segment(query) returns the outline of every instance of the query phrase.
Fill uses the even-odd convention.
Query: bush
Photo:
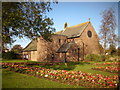
[[[101,55],[100,58],[101,61],[106,61],[107,58],[108,60],[108,56],[104,55]]]
[[[106,61],[112,61],[110,62],[115,61],[119,61],[120,56],[119,58],[119,56],[112,55],[108,55],[106,59]]]
[[[110,55],[98,55],[94,54],[90,54],[86,56],[86,60],[93,61],[118,61],[118,56]]]
[[[10,51],[8,52],[3,52],[2,54],[2,58],[5,59],[17,59],[18,54],[14,53],[16,52]]]
[[[101,57],[98,55],[94,54],[91,54],[87,55],[85,59],[91,61],[100,61]]]

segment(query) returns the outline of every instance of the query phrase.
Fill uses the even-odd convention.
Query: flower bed
[[[120,65],[120,62],[108,62],[106,63],[95,63],[92,65]]]
[[[35,67],[30,67],[26,65],[27,63],[22,64],[20,63],[2,63],[2,67],[7,69],[13,71],[26,74],[32,75],[34,76],[47,78],[51,80],[56,80],[60,82],[72,84],[78,85],[88,88],[116,88],[117,86],[118,81],[118,77],[117,75],[111,76],[106,76],[98,74],[84,73],[86,72],[76,71],[72,71],[60,70],[56,70],[48,69],[40,67],[39,68]]]
[[[96,67],[91,69],[96,70],[98,70],[105,71],[113,73],[118,73],[118,72],[120,69],[120,67],[110,66],[106,66],[108,67]]]

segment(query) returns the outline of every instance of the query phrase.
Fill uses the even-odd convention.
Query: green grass
[[[92,66],[93,62],[87,63],[89,62],[69,62],[67,65],[67,67],[64,63],[60,63],[60,65],[45,65],[39,66],[41,65],[37,66],[39,65],[31,65],[29,66],[36,67],[42,67],[50,69],[59,70],[63,70],[76,71],[80,71],[88,73],[96,74],[107,75],[118,75],[115,73],[111,73],[103,71],[98,70],[94,70],[91,68],[98,67],[106,67],[104,66],[93,65]],[[98,63],[105,63],[103,62],[95,62]]]
[[[26,62],[26,60],[15,60],[17,59],[9,60],[5,59],[0,62],[10,62],[8,63],[13,62]]]
[[[3,90],[1,89],[2,87],[2,69],[0,69],[0,89]]]
[[[79,71],[79,70],[87,73],[92,73],[92,74],[101,74],[101,75],[119,75],[115,73],[109,73],[110,72],[100,71],[100,70],[92,70],[91,68],[94,68],[94,67],[99,67],[99,66],[96,65],[76,65],[76,68],[73,71]],[[101,67],[101,66],[100,67]]]
[[[59,70],[74,70],[76,67],[76,65],[82,65],[89,64],[91,63],[83,62],[68,62],[66,66],[64,63],[60,63],[55,65],[38,65],[40,66],[36,65],[31,65],[29,66],[38,67],[42,67],[50,69]]]
[[[10,60],[4,59],[1,61],[0,62],[6,62],[10,63],[19,62],[36,62],[36,61],[24,60],[20,60],[14,59]]]
[[[18,73],[17,73],[3,69],[2,72],[3,70],[2,76],[3,74],[2,79],[3,79],[2,82],[2,87],[5,88],[83,88],[83,87],[71,85],[64,84],[57,82],[49,80],[42,78],[35,77],[22,74]]]

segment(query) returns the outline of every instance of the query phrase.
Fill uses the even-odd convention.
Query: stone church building
[[[84,60],[86,55],[89,54],[100,54],[100,48],[99,39],[97,33],[95,31],[94,27],[93,27],[91,22],[90,21],[83,23],[74,26],[68,27],[66,22],[64,25],[64,30],[54,33],[51,38],[52,40],[51,42],[49,41],[44,40],[42,37],[38,37],[37,39],[33,40],[24,48],[23,53],[24,58],[27,58],[28,60],[37,61],[41,61],[39,62],[46,61],[55,61],[62,62],[77,61]]]

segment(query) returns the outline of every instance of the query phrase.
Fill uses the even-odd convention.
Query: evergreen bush
[[[2,58],[5,59],[17,59],[18,54],[14,53],[16,52],[10,51],[8,52],[3,52],[2,54]]]

